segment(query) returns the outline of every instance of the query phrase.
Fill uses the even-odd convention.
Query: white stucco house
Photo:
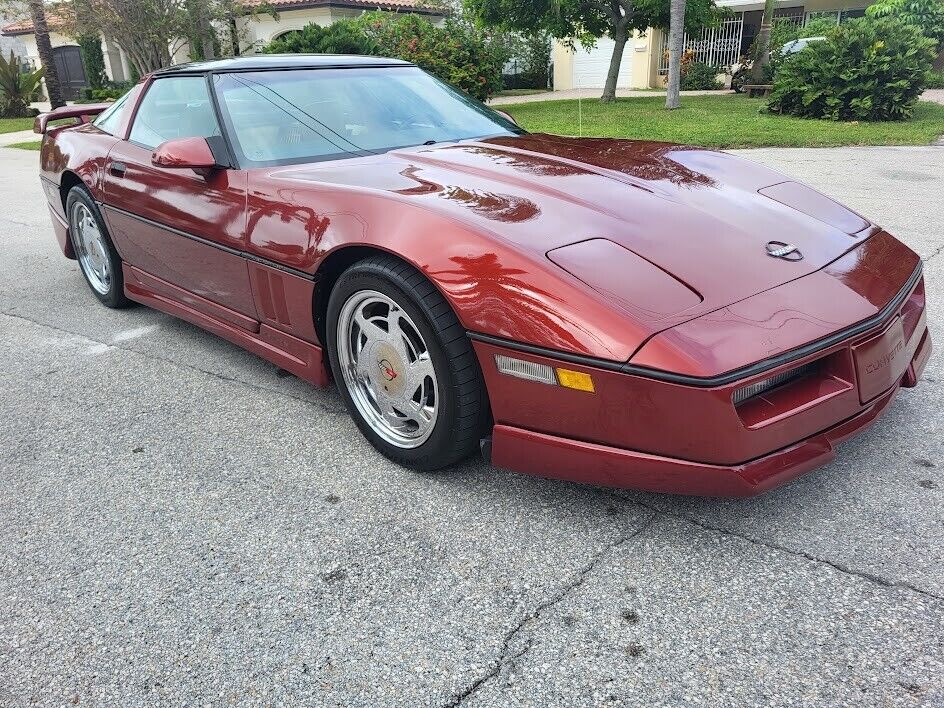
[[[277,12],[277,18],[261,12],[240,19],[240,48],[243,55],[261,52],[264,46],[274,39],[312,23],[326,26],[342,18],[351,18],[368,11],[376,10],[422,14],[438,24],[444,20],[444,10],[429,6],[418,0],[268,0],[266,4]],[[87,84],[79,50],[75,39],[58,31],[61,27],[52,4],[47,11],[47,21],[59,76],[68,99],[76,97]],[[0,29],[0,34],[21,48],[20,54],[39,67],[40,63],[31,21],[26,20],[7,24]],[[127,81],[132,74],[127,55],[120,46],[102,38],[102,49],[108,78],[115,81]],[[190,60],[189,47],[183,43],[172,48],[174,63],[182,63]],[[243,6],[250,8],[262,6],[264,0],[243,0]]]
[[[764,4],[755,0],[716,0],[719,6],[730,8],[733,14],[717,28],[705,29],[696,35],[686,37],[686,48],[693,50],[697,60],[718,66],[730,66],[745,54],[759,31]],[[666,33],[650,27],[645,33],[637,33],[626,43],[617,84],[619,88],[661,88],[664,84],[663,78],[667,72]],[[578,45],[574,51],[561,43],[555,44],[552,54],[554,66],[554,90],[581,88],[603,89],[613,49],[613,41],[602,37],[593,49],[587,50]],[[803,24],[816,17],[832,17],[838,22],[851,18],[863,16],[870,0],[777,0],[775,16]]]

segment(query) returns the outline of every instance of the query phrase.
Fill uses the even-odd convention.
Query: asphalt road
[[[446,474],[418,475],[389,464],[362,440],[333,390],[317,391],[220,339],[147,308],[110,311],[95,303],[74,263],[58,255],[36,175],[37,153],[0,150],[0,706],[63,705],[599,706],[944,706],[944,456],[942,356],[936,353],[919,388],[902,392],[878,426],[840,448],[836,462],[764,497],[746,501],[700,500],[585,487],[498,471],[474,460]],[[929,322],[944,342],[944,148],[755,150],[747,155],[797,176],[880,221],[927,259]]]

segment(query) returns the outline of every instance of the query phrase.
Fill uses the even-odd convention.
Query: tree
[[[61,89],[60,81],[56,69],[44,7],[43,0],[29,0],[29,9],[34,30],[34,34],[38,52],[42,64],[45,69],[44,76],[47,95],[53,109],[66,105]]]
[[[685,30],[684,25],[686,0],[670,0],[669,64],[666,103],[666,109],[676,109],[680,107],[681,59],[684,46],[684,38]]]
[[[934,40],[937,44],[938,51],[944,50],[944,0],[880,0],[867,9],[867,15],[874,17],[883,17],[890,16],[919,27],[926,36]]]
[[[127,54],[130,62],[140,76],[171,64],[171,46],[185,40],[191,29],[186,10],[181,0],[71,0],[75,9],[73,25],[66,30],[75,37],[91,31],[98,31],[109,41],[121,47]]]
[[[186,0],[186,10],[193,28],[191,53],[198,49],[200,58],[206,60],[214,59],[216,55],[215,44],[217,40],[215,32],[211,23],[209,9],[207,0]]]
[[[938,57],[934,65],[935,69],[944,69],[944,0],[880,0],[870,7],[866,10],[868,17],[893,17],[909,24],[916,25],[928,37],[935,41]]]
[[[94,89],[100,89],[104,86],[107,79],[104,58],[101,46],[101,37],[96,33],[83,35],[77,38],[86,75],[90,87]]]
[[[585,47],[593,46],[598,38],[609,35],[614,44],[601,101],[608,102],[615,100],[616,83],[624,49],[633,30],[644,31],[649,27],[667,28],[669,24],[669,0],[465,0],[465,7],[479,21],[489,26],[525,33],[546,32],[553,37],[571,44],[578,40]],[[685,10],[685,26],[693,30],[715,21],[720,15],[714,5],[714,0],[688,0]]]
[[[752,79],[755,84],[763,84],[764,68],[769,62],[770,58],[770,38],[773,19],[775,0],[766,0],[759,32],[755,42],[756,52],[753,63],[752,70]]]

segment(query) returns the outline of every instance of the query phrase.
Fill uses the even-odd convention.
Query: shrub
[[[829,35],[827,40],[809,45],[802,51],[787,58],[777,72],[768,107],[770,111],[806,117],[836,120],[901,120],[909,117],[925,84],[935,54],[933,41],[923,36],[916,27],[891,19],[857,19],[838,25]]]
[[[724,84],[717,79],[718,74],[721,73],[719,69],[702,62],[691,62],[685,68],[681,76],[681,81],[680,88],[683,90],[718,90],[723,88]]]
[[[505,59],[504,52],[494,46],[473,26],[448,18],[443,28],[436,27],[427,19],[414,14],[396,15],[380,12],[363,14],[357,21],[364,29],[368,37],[377,45],[379,54],[413,62],[441,79],[480,100],[485,100],[501,88],[501,72]]]
[[[327,27],[310,24],[300,31],[289,33],[269,44],[264,51],[268,53],[316,53],[361,54],[392,57],[412,62],[450,84],[481,100],[486,99],[501,88],[501,73],[505,55],[474,27],[448,19],[444,28],[438,28],[425,18],[412,14],[397,15],[383,12],[370,12],[352,20],[341,20]]]
[[[303,29],[289,32],[273,41],[264,49],[264,53],[315,53],[373,55],[378,53],[378,46],[366,34],[360,24],[353,20],[340,20],[325,27],[314,23],[307,25]]]
[[[926,86],[926,88],[935,89],[944,89],[944,71],[931,71],[928,75]]]
[[[20,59],[13,54],[11,50],[8,60],[0,54],[0,117],[33,117],[37,112],[29,106],[32,98],[41,87],[41,80],[44,72],[43,68],[31,71],[24,71]]]
[[[91,102],[95,103],[116,100],[126,93],[133,85],[129,82],[108,82],[103,87],[97,88],[88,87],[83,90],[83,102]]]

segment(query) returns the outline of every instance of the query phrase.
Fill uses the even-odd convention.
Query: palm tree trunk
[[[34,34],[41,62],[45,69],[44,78],[49,100],[53,109],[66,105],[63,96],[59,79],[57,72],[42,0],[29,0],[29,7],[34,30]]]
[[[669,64],[666,103],[666,109],[676,109],[680,107],[681,61],[683,51],[685,28],[685,12],[686,0],[670,0]]]
[[[626,28],[627,22],[621,22],[611,30],[612,37],[614,41],[614,47],[606,79],[604,90],[600,100],[605,103],[614,102],[616,97],[615,94],[619,71],[624,49],[628,39],[628,33]]]
[[[766,0],[761,24],[758,36],[756,42],[756,52],[753,63],[752,70],[752,79],[755,84],[763,84],[764,67],[769,63],[770,43],[770,37],[773,18],[775,1],[773,0]]]

